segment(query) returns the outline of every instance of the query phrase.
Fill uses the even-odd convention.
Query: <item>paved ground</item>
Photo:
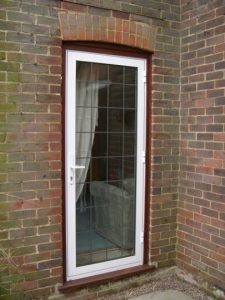
[[[136,282],[136,286],[132,288],[126,289],[114,294],[106,296],[100,297],[99,296],[99,300],[128,300],[126,299],[135,300],[211,300],[216,299],[211,297],[201,290],[191,282],[191,283],[181,279],[177,275],[177,269],[178,268],[174,267],[166,269],[157,271],[150,274],[148,279],[145,283],[141,283]],[[170,294],[171,291],[175,292],[175,294]]]
[[[130,298],[133,300],[193,300],[193,298],[188,295],[184,293],[179,291],[167,290],[165,291],[160,291],[147,294],[139,296],[140,297]]]

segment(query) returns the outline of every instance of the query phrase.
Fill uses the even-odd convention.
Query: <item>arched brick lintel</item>
[[[148,24],[141,23],[128,19],[122,19],[111,15],[109,16],[104,16],[91,14],[87,12],[73,11],[63,10],[59,10],[59,16],[61,35],[62,40],[67,41],[95,41],[113,43],[125,46],[133,47],[152,52],[155,48],[155,44],[157,28]]]

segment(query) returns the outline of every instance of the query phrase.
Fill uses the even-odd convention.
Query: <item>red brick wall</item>
[[[32,295],[29,299],[41,299],[41,295],[49,295],[53,290],[52,285],[62,281],[62,237],[61,233],[62,209],[61,154],[62,138],[61,131],[62,127],[61,112],[62,108],[61,97],[61,43],[57,10],[60,1],[46,0],[9,1],[2,0],[0,4],[0,115],[1,122],[0,129],[0,169],[1,176],[0,193],[0,240],[0,247],[4,249],[5,253],[0,250],[2,256],[9,256],[10,260],[4,259],[9,268],[9,275],[7,268],[1,269],[0,288],[0,299],[4,299],[4,293],[8,294],[10,289],[13,295],[7,299],[18,299],[20,292],[26,290]]]
[[[156,48],[153,56],[152,71],[152,96],[151,127],[152,152],[151,163],[151,191],[150,214],[150,253],[151,261],[157,262],[159,267],[174,264],[175,256],[177,207],[178,193],[179,148],[179,111],[180,53],[180,41],[179,37],[180,23],[180,13],[179,1],[168,1],[156,2],[148,4],[148,14],[155,13],[154,8],[158,13],[158,19],[152,19],[151,23],[158,27],[156,42]],[[149,9],[149,5],[153,10]]]
[[[225,151],[225,126],[225,81],[224,77],[225,61],[225,6],[224,1],[182,1],[181,12],[181,78],[182,82],[181,91],[181,152],[180,179],[178,229],[177,264],[196,274],[203,273],[204,277],[220,288],[225,288]]]

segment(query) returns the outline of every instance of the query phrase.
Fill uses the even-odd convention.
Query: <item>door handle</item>
[[[80,169],[85,169],[85,166],[76,165],[74,166],[69,167],[73,170]]]

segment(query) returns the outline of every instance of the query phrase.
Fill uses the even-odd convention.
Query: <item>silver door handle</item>
[[[76,165],[74,166],[69,167],[73,170],[80,169],[85,169],[85,166]]]

